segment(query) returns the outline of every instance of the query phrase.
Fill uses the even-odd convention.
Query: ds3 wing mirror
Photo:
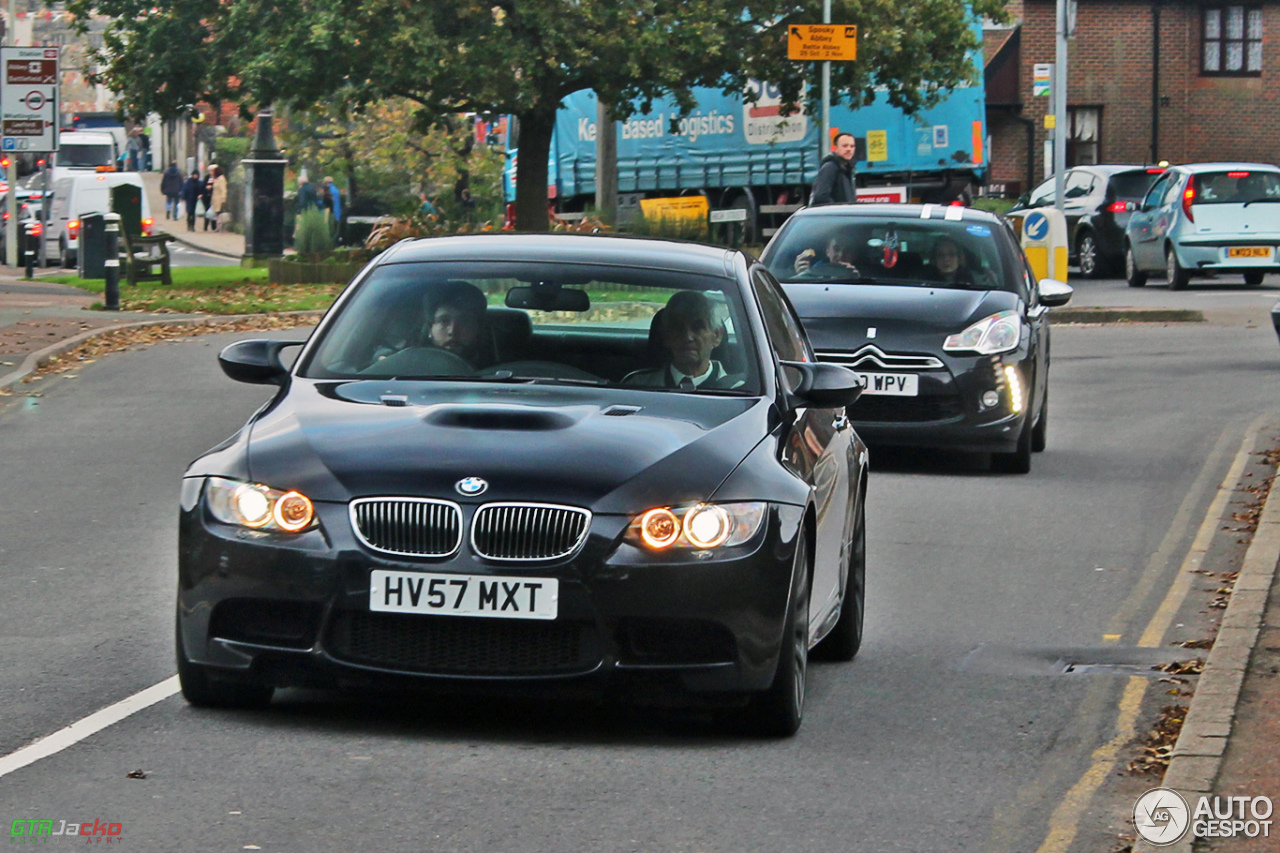
[[[1039,281],[1038,286],[1040,300],[1046,307],[1059,307],[1068,303],[1072,297],[1074,290],[1070,285],[1054,279],[1046,278]]]

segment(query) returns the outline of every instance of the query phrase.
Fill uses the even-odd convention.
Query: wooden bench
[[[171,235],[165,234],[150,236],[130,236],[127,228],[121,228],[120,233],[121,250],[119,256],[122,266],[124,266],[128,285],[136,285],[138,281],[155,280],[159,281],[164,285],[171,285],[170,258],[167,243],[175,239]]]

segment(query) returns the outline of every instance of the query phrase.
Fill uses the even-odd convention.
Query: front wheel
[[[1031,468],[1032,456],[1032,437],[1033,429],[1030,417],[1026,417],[1020,432],[1015,451],[1008,453],[992,453],[992,470],[999,473],[1020,474],[1028,474]]]
[[[1181,265],[1173,248],[1169,247],[1166,251],[1166,277],[1171,290],[1181,290],[1186,288],[1190,279],[1190,274]]]
[[[865,502],[860,501],[850,548],[849,566],[839,619],[828,635],[814,648],[812,658],[844,662],[853,660],[859,651],[863,634],[865,607],[866,561]]]
[[[1125,261],[1126,280],[1130,287],[1143,287],[1147,282],[1148,275],[1141,270],[1137,263],[1132,246],[1126,246]]]
[[[1031,448],[1033,452],[1043,452],[1047,446],[1047,437],[1049,410],[1048,390],[1046,389],[1039,416],[1032,431]]]
[[[790,602],[774,680],[765,692],[753,698],[746,710],[749,727],[757,734],[770,737],[789,737],[797,731],[803,719],[807,675],[810,587],[807,543],[803,531],[799,531],[792,571],[796,578]]]

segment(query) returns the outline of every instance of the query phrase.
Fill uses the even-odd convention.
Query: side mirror
[[[1024,207],[1028,205],[1030,200],[1030,193],[1024,193],[1019,196],[1017,202],[1017,206]]]
[[[272,384],[283,386],[287,383],[289,372],[280,359],[280,353],[285,348],[304,345],[304,341],[248,340],[234,343],[223,349],[218,356],[219,365],[227,376],[236,381],[252,384]]]
[[[1058,280],[1046,278],[1039,281],[1038,287],[1041,303],[1048,307],[1059,307],[1068,303],[1072,297],[1074,291],[1071,286]]]
[[[858,400],[863,390],[862,379],[855,371],[841,365],[825,363],[783,361],[782,365],[793,396],[803,405],[827,408],[851,405]]]

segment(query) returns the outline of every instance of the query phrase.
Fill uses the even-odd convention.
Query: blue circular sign
[[[1026,216],[1024,222],[1023,230],[1028,239],[1037,240],[1042,240],[1047,238],[1049,230],[1049,221],[1047,216],[1039,212],[1035,212]]]

